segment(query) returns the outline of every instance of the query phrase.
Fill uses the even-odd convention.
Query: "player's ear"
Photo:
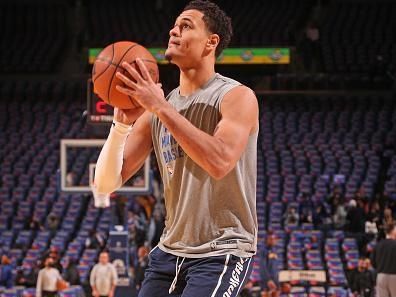
[[[211,49],[215,49],[218,45],[220,41],[220,38],[218,34],[210,34],[207,41],[207,47]]]

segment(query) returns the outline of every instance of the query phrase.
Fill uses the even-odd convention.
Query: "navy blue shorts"
[[[202,258],[187,258],[179,257],[164,252],[156,246],[149,255],[149,265],[146,271],[144,280],[138,297],[163,297],[167,296],[192,297],[236,297],[249,277],[252,267],[252,258],[242,258],[231,255],[218,256]],[[168,292],[171,288],[171,293]]]

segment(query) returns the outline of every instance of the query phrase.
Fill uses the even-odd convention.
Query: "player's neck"
[[[188,96],[190,95],[203,86],[215,75],[214,65],[210,65],[212,66],[197,68],[193,68],[180,71],[180,95],[184,96]]]

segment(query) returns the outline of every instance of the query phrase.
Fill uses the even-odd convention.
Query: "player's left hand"
[[[131,76],[136,82],[133,81],[126,76],[119,72],[116,73],[116,77],[120,79],[126,85],[124,86],[117,85],[116,88],[118,91],[132,97],[137,100],[140,105],[147,110],[154,113],[167,103],[164,96],[164,92],[161,84],[158,84],[153,81],[145,65],[142,60],[138,58],[136,62],[141,74],[128,63],[123,61],[122,65]]]

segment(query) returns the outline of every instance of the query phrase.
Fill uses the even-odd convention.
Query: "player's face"
[[[182,12],[176,21],[174,26],[169,33],[170,36],[167,50],[166,50],[165,55],[171,62],[181,67],[188,67],[193,65],[201,60],[203,56],[209,54],[207,45],[211,34],[207,29],[203,19],[203,13],[197,10],[187,10]]]

